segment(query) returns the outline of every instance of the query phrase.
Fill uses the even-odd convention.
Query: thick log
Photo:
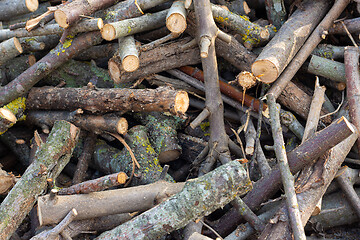
[[[260,54],[252,65],[251,70],[255,76],[259,76],[260,80],[267,84],[274,82],[297,53],[313,30],[321,20],[330,6],[326,0],[314,1],[308,0],[301,3],[305,10],[297,9],[291,16],[282,26],[271,41],[266,45]]]
[[[171,32],[176,34],[180,34],[184,32],[187,26],[186,19],[187,14],[186,11],[184,4],[185,0],[177,0],[179,1],[174,1],[174,2],[168,12],[166,18],[166,26],[169,30]]]
[[[79,131],[74,125],[64,121],[58,121],[54,126],[46,142],[41,145],[39,150],[37,151],[32,164],[27,169],[18,183],[13,188],[2,203],[0,207],[0,235],[1,239],[9,239],[26,216],[30,211],[35,203],[36,197],[46,190],[47,184],[48,178],[55,179],[69,161],[76,143],[78,137]]]
[[[346,83],[345,70],[345,66],[343,63],[335,61],[314,55],[311,58],[307,71],[315,75],[321,76],[329,79],[333,81],[338,82]]]
[[[342,59],[344,56],[344,47],[342,46],[336,46],[328,44],[320,44],[313,50],[312,54],[321,57],[331,59]]]
[[[96,134],[101,134],[105,132],[110,132],[114,133],[125,134],[128,129],[128,123],[126,119],[122,117],[113,116],[105,115],[99,116],[83,114],[77,114],[73,112],[59,111],[29,111],[26,120],[31,124],[33,124],[43,128],[44,129],[52,127],[56,120],[64,120],[72,123],[80,128]]]
[[[77,88],[62,88],[44,87],[42,88],[34,88],[31,90],[27,99],[26,105],[28,109],[67,110],[72,111],[80,108],[86,111],[99,113],[119,111],[133,111],[137,112],[148,111],[160,111],[169,112],[175,115],[179,114],[181,115],[185,113],[189,105],[189,101],[187,93],[183,91],[176,91],[168,87],[160,87],[156,89],[97,89],[97,90]]]
[[[12,59],[21,54],[23,51],[22,47],[18,39],[14,37],[6,41],[0,43],[0,65],[2,65],[7,62],[7,61]]]
[[[342,117],[321,131],[317,132],[314,136],[308,139],[292,151],[287,154],[290,168],[293,175],[304,167],[313,163],[323,154],[328,150],[336,145],[357,131],[346,119]],[[269,199],[279,189],[281,182],[280,172],[278,167],[274,167],[270,173],[255,183],[252,190],[243,198],[244,202],[253,210],[259,207],[261,203],[262,203]],[[236,210],[232,210],[218,221],[217,222],[215,228],[220,234],[225,233],[229,233],[235,225],[239,223],[241,219]],[[234,224],[230,224],[231,221]]]
[[[88,16],[100,9],[108,7],[112,5],[118,1],[119,0],[93,0],[89,1],[83,0],[75,0],[62,5],[61,6],[61,7],[54,12],[54,17],[59,26],[63,28],[67,28],[71,25],[75,23],[77,21],[83,16]]]
[[[160,181],[155,183],[142,186],[97,192],[87,194],[61,195],[55,196],[53,200],[49,194],[38,198],[38,204],[37,211],[40,225],[46,225],[60,222],[72,208],[77,209],[78,214],[74,220],[80,220],[109,215],[113,214],[143,211],[150,209],[160,202],[168,197],[181,191],[185,183],[169,183],[164,181]]]
[[[38,0],[2,0],[4,1],[0,1],[0,21],[8,20],[9,18],[23,14],[36,11],[39,5],[39,4]]]
[[[342,23],[343,22],[350,33],[355,33],[359,32],[360,28],[360,18],[358,17],[359,18],[348,19],[335,23],[334,24],[329,30],[329,34],[335,34],[346,35],[348,34],[345,29]]]
[[[250,182],[245,171],[239,162],[232,161],[199,178],[187,181],[182,191],[164,202],[122,225],[110,231],[103,233],[96,240],[105,239],[117,239],[119,235],[124,239],[155,239],[184,226],[193,220],[198,219],[209,214],[219,208],[224,206],[238,195],[245,193],[250,188]]]

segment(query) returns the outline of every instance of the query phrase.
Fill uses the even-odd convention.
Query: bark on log
[[[160,111],[169,112],[175,115],[179,114],[181,115],[185,113],[189,105],[189,101],[187,93],[183,91],[176,91],[167,87],[160,87],[156,89],[100,89],[94,90],[90,89],[68,88],[62,88],[44,87],[42,88],[34,88],[31,90],[27,99],[26,105],[28,109],[38,109],[67,110],[72,111],[80,108],[86,111],[99,113],[119,111],[134,111],[138,112],[147,111]]]
[[[18,39],[14,37],[6,41],[1,42],[0,45],[0,66],[7,62],[7,61],[12,59],[21,54],[23,51],[22,47]]]
[[[0,109],[0,136],[4,133],[12,126],[18,121],[20,121],[24,120],[26,116],[25,113],[25,98],[21,97],[16,99],[10,103],[1,108]]]
[[[31,111],[27,114],[27,118],[26,120],[30,123],[38,126],[44,128],[53,126],[56,120],[63,120],[68,121],[80,128],[96,134],[101,134],[105,132],[110,132],[114,133],[125,134],[128,129],[128,123],[126,119],[122,117],[107,115],[98,116],[82,114],[74,114],[74,112],[58,111]]]
[[[0,235],[1,239],[9,239],[26,216],[30,211],[35,203],[36,197],[42,193],[47,187],[47,178],[55,179],[60,173],[64,167],[69,161],[76,143],[78,137],[79,131],[74,125],[64,121],[58,121],[54,126],[46,142],[41,145],[34,158],[34,162],[31,164],[23,175],[21,179],[10,192],[0,206]]]
[[[36,58],[32,55],[22,55],[6,62],[0,69],[0,83],[4,86],[11,81],[31,66],[36,63]]]
[[[347,19],[343,20],[343,22],[350,33],[355,33],[359,32],[360,28],[359,29],[360,19],[359,17],[357,18]],[[336,22],[338,23],[334,23],[334,24],[329,30],[329,34],[336,34],[347,35],[347,33],[342,23],[340,22]]]
[[[36,11],[39,5],[39,4],[38,0],[2,0],[4,1],[0,1],[0,21],[8,20],[9,18],[30,12],[32,12]]]
[[[301,3],[305,10],[297,9],[283,25],[270,42],[265,47],[252,65],[251,69],[254,75],[259,77],[261,81],[268,84],[274,82],[293,58],[316,26],[321,20],[329,8],[330,7],[328,1],[323,0],[315,1],[308,0]]]
[[[119,0],[93,0],[89,1],[85,0],[75,0],[68,3],[64,4],[58,9],[54,12],[54,17],[59,26],[63,28],[67,28],[71,25],[73,24],[81,18],[81,16],[86,16],[90,15],[96,11],[100,9],[108,7],[112,5],[118,1]]]
[[[266,11],[269,22],[275,26],[278,30],[283,25],[286,20],[287,15],[283,0],[266,0],[265,3]],[[303,6],[302,4],[303,8],[306,8]]]
[[[129,36],[128,36],[121,38],[119,38],[119,51],[117,55],[120,59],[122,64],[122,69],[127,72],[132,72],[138,69],[139,67],[139,53],[136,47],[135,42],[133,35]]]
[[[342,46],[336,46],[328,44],[320,44],[313,50],[312,54],[321,57],[329,59],[342,59],[344,56],[344,47]]]
[[[179,1],[174,1],[166,16],[166,26],[169,30],[171,32],[176,34],[180,34],[184,32],[187,26],[186,19],[187,13],[184,4],[185,0],[177,0]]]
[[[333,147],[355,132],[357,131],[352,126],[345,118],[342,118],[334,122],[326,128],[318,132],[312,137],[308,139],[302,144],[289,153],[287,155],[291,172],[294,174],[303,168],[303,167],[312,163],[329,149]],[[254,210],[260,206],[260,204],[270,198],[279,188],[281,181],[279,169],[276,167],[272,169],[269,175],[265,176],[254,184],[253,188],[243,199],[245,203],[249,206],[251,210]],[[216,224],[215,228],[220,234],[229,233],[235,225],[232,224],[239,224],[241,217],[238,215],[236,210],[232,210],[221,218]]]
[[[137,217],[129,221],[110,231],[103,233],[96,240],[105,239],[117,239],[119,235],[124,239],[154,239],[179,228],[183,227],[192,220],[198,219],[209,214],[215,210],[225,205],[237,196],[247,192],[250,186],[250,183],[246,173],[240,163],[236,161],[232,161],[199,178],[188,181],[185,185],[183,190],[166,201],[151,209]]]
[[[314,55],[312,55],[307,71],[313,74],[327,78],[333,81],[338,82],[346,83],[345,70],[345,66],[343,63],[331,60],[321,57]]]
[[[181,191],[184,186],[184,183],[169,183],[164,181],[160,181],[155,183],[147,185],[99,192],[95,192],[87,194],[63,195],[57,195],[53,200],[49,194],[38,198],[38,205],[37,209],[40,226],[56,223],[60,222],[72,208],[77,209],[78,214],[74,220],[80,220],[120,213],[137,212],[145,211],[151,208],[168,197]]]

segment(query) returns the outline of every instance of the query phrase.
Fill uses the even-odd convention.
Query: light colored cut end
[[[248,89],[254,86],[255,86],[257,81],[255,76],[251,73],[247,71],[242,71],[236,78],[237,80],[239,85],[243,87],[244,89]]]
[[[128,55],[122,60],[122,64],[123,68],[126,72],[133,72],[139,68],[139,58],[137,56],[133,55]]]
[[[266,30],[262,30],[260,33],[260,37],[264,40],[268,40],[270,36],[270,33],[268,29],[264,29]]]
[[[189,106],[189,98],[187,92],[183,91],[179,91],[176,96],[175,99],[175,104],[174,109],[176,113],[184,114],[187,110]]]
[[[179,150],[175,149],[173,150],[165,151],[160,153],[158,157],[159,158],[159,162],[162,164],[170,162],[175,160],[180,156],[181,152]]]
[[[128,179],[128,177],[126,173],[124,172],[119,172],[119,174],[117,176],[117,182],[120,184],[125,184],[127,179]]]
[[[347,126],[350,130],[350,131],[354,133],[358,133],[358,132],[355,126],[348,121],[343,115],[337,122],[338,125],[341,121],[345,121],[345,122]]]
[[[127,132],[128,128],[128,123],[126,119],[122,117],[123,118],[120,118],[117,124],[117,125],[116,129],[119,134],[125,134]]]
[[[252,64],[251,69],[254,76],[260,78],[261,81],[267,84],[274,82],[277,78],[279,74],[279,72],[275,65],[270,61],[268,60],[257,60]]]
[[[104,23],[102,19],[100,18],[99,17],[97,24],[98,27],[101,31],[103,29],[104,25]]]
[[[39,5],[39,4],[38,0],[25,0],[25,4],[27,8],[30,12],[33,12],[37,10]]]
[[[245,150],[246,155],[253,155],[254,151],[254,147],[246,147]]]
[[[101,30],[101,32],[102,38],[108,41],[114,40],[116,37],[116,31],[114,27],[110,24],[105,24]]]
[[[0,108],[0,116],[1,118],[6,120],[11,123],[16,123],[17,120],[15,115],[9,110],[5,108]]]
[[[166,26],[170,32],[171,31],[173,33],[179,34],[183,33],[186,29],[187,26],[186,19],[182,14],[176,13],[172,13],[166,20]]]
[[[17,38],[15,36],[13,39],[15,48],[16,48],[19,53],[21,54],[23,51],[21,44]]]
[[[33,55],[29,55],[28,58],[28,62],[29,66],[31,66],[35,64],[36,62],[36,57]]]
[[[62,11],[60,10],[56,10],[54,13],[54,17],[56,22],[57,22],[60,27],[67,28],[69,27],[69,24],[67,22],[67,18],[66,14]]]
[[[109,60],[108,65],[109,73],[111,78],[115,83],[119,83],[120,79],[120,71],[121,71],[119,67],[118,68],[118,64],[115,61]]]

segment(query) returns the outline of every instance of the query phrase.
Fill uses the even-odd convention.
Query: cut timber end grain
[[[13,39],[15,48],[16,48],[19,53],[21,54],[23,51],[22,47],[19,41],[15,36]]]
[[[103,38],[104,39],[108,41],[114,40],[116,35],[116,31],[114,27],[110,24],[105,24],[101,30],[101,34]]]
[[[60,27],[67,28],[69,27],[69,25],[67,21],[67,17],[65,13],[64,12],[60,10],[56,10],[54,13],[54,17],[56,22],[57,22]]]
[[[277,79],[279,72],[275,65],[270,61],[268,60],[258,60],[253,63],[251,67],[252,72],[256,77],[260,78],[261,81],[267,84],[274,82]]]
[[[128,178],[127,174],[124,172],[120,172],[117,176],[117,182],[121,184],[125,184],[125,183]]]
[[[27,7],[30,12],[33,12],[37,10],[39,5],[39,4],[38,0],[25,0],[26,7]]]
[[[175,100],[175,104],[174,109],[176,113],[183,114],[186,112],[189,106],[189,98],[187,92],[183,91],[179,91],[176,95]]]
[[[139,68],[139,58],[136,56],[132,55],[128,55],[123,59],[122,64],[123,67],[126,72],[133,72]]]
[[[128,128],[128,123],[126,119],[124,118],[120,118],[117,124],[117,125],[116,129],[119,134],[125,134],[127,132]]]
[[[121,71],[119,68],[117,63],[112,59],[110,59],[108,63],[108,67],[109,73],[111,77],[111,78],[115,83],[119,83],[120,79],[120,75]]]
[[[4,108],[0,108],[0,118],[2,118],[12,123],[15,123],[16,121],[17,120],[15,115],[9,110]]]
[[[244,89],[248,89],[252,87],[256,84],[257,81],[255,76],[251,73],[247,71],[242,71],[236,78],[237,80],[239,85],[243,87]]]
[[[173,13],[167,18],[166,22],[166,26],[170,32],[171,31],[173,33],[179,34],[184,32],[187,26],[186,19],[184,16],[178,13]]]

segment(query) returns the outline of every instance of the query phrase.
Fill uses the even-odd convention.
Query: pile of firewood
[[[46,1],[30,0],[0,0],[0,239],[184,239],[188,240],[225,239],[316,239],[344,237],[360,217],[360,189],[353,187],[360,182],[359,138],[360,118],[360,83],[359,62],[360,2],[347,0],[286,0],[225,1],[193,0],[135,0],[113,1],[90,0]]]

